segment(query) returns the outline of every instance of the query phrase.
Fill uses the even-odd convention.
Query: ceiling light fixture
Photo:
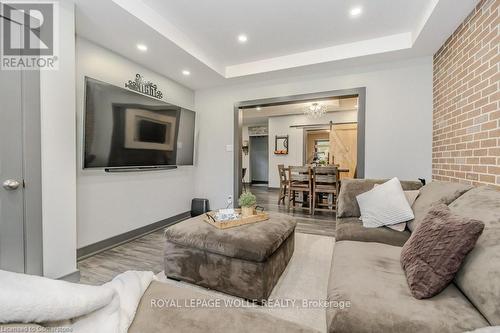
[[[183,70],[182,73],[184,76],[189,76],[191,74],[189,70]]]
[[[353,7],[350,11],[350,16],[353,17],[359,17],[357,16],[361,15],[362,11],[362,7],[360,6],[356,7]]]
[[[143,51],[141,52],[146,52],[148,49],[148,47],[144,44],[137,44],[136,46],[138,50]]]
[[[256,111],[260,111],[263,109],[259,106],[257,106],[256,109]]]
[[[305,109],[304,112],[305,115],[312,118],[319,118],[323,117],[326,113],[328,108],[324,105],[317,103],[313,103]]]
[[[238,37],[238,41],[241,43],[246,43],[248,39],[248,37],[244,34],[240,34]]]

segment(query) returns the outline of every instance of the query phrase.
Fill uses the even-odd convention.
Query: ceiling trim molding
[[[443,44],[477,4],[481,0],[426,0],[414,15],[410,25],[401,26],[386,31],[386,35],[373,35],[378,37],[321,47],[290,53],[280,52],[279,47],[273,52],[264,49],[261,54],[257,49],[251,57],[236,56],[235,61],[227,60],[207,45],[195,42],[197,35],[191,35],[176,24],[176,17],[155,9],[154,3],[143,0],[68,0],[75,2],[77,35],[123,56],[147,68],[155,71],[191,89],[201,89],[230,84],[304,75],[385,62],[391,62],[413,58],[432,56]],[[139,42],[150,46],[150,52],[138,52],[136,46]],[[182,75],[182,70],[190,70],[191,76]],[[245,54],[245,48],[234,48]],[[253,47],[259,47],[257,38]],[[272,47],[264,43],[263,49]],[[270,57],[264,54],[275,54]]]
[[[413,36],[412,41],[413,44],[417,40],[421,33],[423,29],[431,17],[431,16],[439,2],[444,0],[433,0],[427,7],[421,19],[413,32]]]
[[[225,78],[231,78],[274,71],[322,63],[383,53],[408,49],[412,47],[412,34],[408,32],[383,37],[329,47],[272,58],[230,66],[226,66]]]
[[[129,13],[168,39],[179,47],[222,76],[224,76],[224,66],[211,59],[208,55],[196,46],[194,42],[167,20],[141,1],[131,0],[111,0],[116,4]]]

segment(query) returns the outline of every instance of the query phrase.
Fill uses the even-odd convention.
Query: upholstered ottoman
[[[271,215],[269,220],[265,221],[222,230],[216,228],[203,221],[204,216],[202,215],[176,224],[165,231],[166,243],[164,260],[165,266],[165,273],[166,277],[188,282],[243,298],[258,301],[267,299],[282,273],[286,267],[294,251],[294,241],[295,221],[283,215]]]

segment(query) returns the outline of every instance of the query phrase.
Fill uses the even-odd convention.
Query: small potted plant
[[[255,194],[254,196],[251,192],[243,192],[240,197],[239,200],[239,204],[241,207],[241,212],[243,217],[247,217],[255,214],[256,198]]]

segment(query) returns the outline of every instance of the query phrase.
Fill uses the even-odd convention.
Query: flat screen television
[[[85,77],[85,114],[84,137],[84,156],[83,167],[111,169],[116,168],[131,168],[162,167],[184,165],[193,165],[194,153],[195,121],[195,112],[119,87],[90,78]]]

